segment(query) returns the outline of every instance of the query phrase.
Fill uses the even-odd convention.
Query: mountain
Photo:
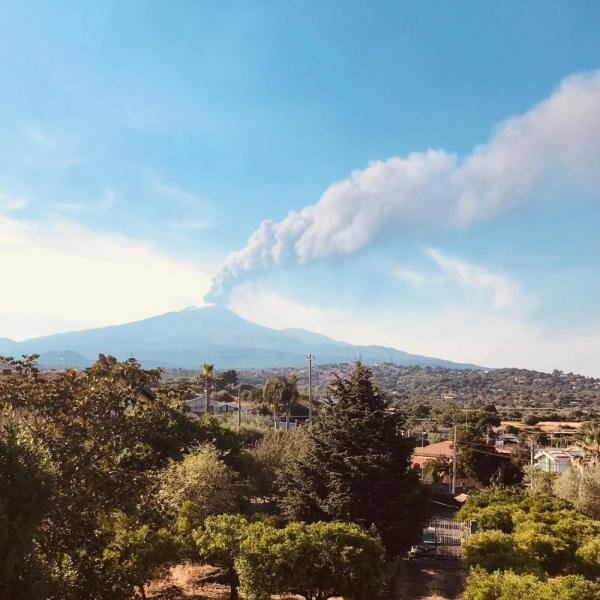
[[[40,364],[56,367],[80,367],[89,364],[99,353],[110,354],[120,359],[135,357],[147,367],[171,367],[194,368],[206,361],[214,363],[220,368],[260,368],[304,365],[309,351],[315,355],[315,362],[322,364],[349,362],[360,358],[367,364],[386,361],[404,365],[437,366],[453,368],[478,368],[473,365],[455,363],[441,359],[409,354],[395,349],[379,346],[359,346],[337,341],[322,335],[301,329],[276,330],[249,322],[223,306],[210,306],[167,313],[139,321],[107,327],[57,334],[18,342],[0,337],[0,355],[41,354]]]

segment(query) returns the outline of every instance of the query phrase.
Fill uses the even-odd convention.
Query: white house
[[[539,469],[545,472],[559,473],[563,473],[569,470],[573,462],[585,456],[583,452],[580,448],[570,447],[572,448],[544,448],[538,451],[535,455],[535,463]]]
[[[209,412],[212,414],[220,414],[224,413],[237,412],[238,410],[237,404],[230,402],[230,403],[210,400],[210,408]],[[206,411],[206,396],[199,396],[185,401],[186,403],[194,414],[204,414]]]

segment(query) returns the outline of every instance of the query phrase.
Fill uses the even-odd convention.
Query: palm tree
[[[280,411],[285,411],[286,421],[286,429],[289,429],[290,412],[292,404],[298,399],[298,391],[297,386],[298,376],[295,374],[288,379],[286,376],[278,375],[268,380],[263,388],[263,399],[273,408],[274,420],[278,421],[278,415]]]
[[[584,423],[580,429],[580,432],[582,435],[585,443],[593,447],[595,447],[595,451],[598,456],[600,456],[600,423],[597,421],[590,421]]]
[[[201,378],[203,382],[205,387],[206,403],[206,414],[209,414],[210,406],[210,394],[212,390],[213,374],[214,368],[214,364],[208,363],[204,363],[201,368]]]

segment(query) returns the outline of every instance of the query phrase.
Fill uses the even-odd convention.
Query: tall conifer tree
[[[310,521],[325,520],[339,520],[355,522],[379,534],[388,552],[392,555],[402,552],[418,537],[425,514],[424,494],[415,472],[410,469],[410,458],[414,443],[400,435],[404,417],[393,409],[374,385],[371,371],[357,361],[347,380],[335,375],[326,391],[326,401],[311,431],[305,433],[306,439],[301,451],[288,464],[281,475],[280,486],[281,493],[280,504],[285,515],[291,519]]]

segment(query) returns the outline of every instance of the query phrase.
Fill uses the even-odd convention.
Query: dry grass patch
[[[146,589],[146,593],[149,599],[156,600],[230,600],[229,587],[213,583],[208,583],[201,581],[218,570],[211,566],[191,563],[185,563],[172,567],[164,577],[153,581]],[[304,600],[299,596],[278,596],[273,596],[273,600]],[[344,600],[341,598],[332,598],[329,600]]]

